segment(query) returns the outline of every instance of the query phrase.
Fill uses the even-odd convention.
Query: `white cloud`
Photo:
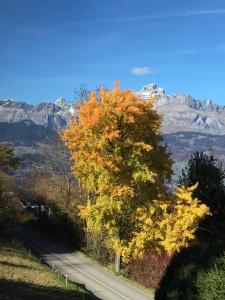
[[[119,18],[97,19],[83,19],[70,22],[66,22],[66,24],[70,25],[81,24],[89,24],[115,23],[132,22],[145,21],[158,19],[177,18],[197,16],[212,15],[224,15],[225,13],[225,9],[213,9],[209,10],[201,10],[183,11],[159,13],[143,15],[127,16],[122,16]]]
[[[152,69],[151,71],[149,67],[145,66],[141,67],[135,67],[130,71],[135,75],[140,76],[149,74],[153,74],[153,73]]]
[[[212,10],[205,10],[193,11],[184,13],[181,15],[185,17],[185,16],[189,17],[187,16],[200,15],[214,15],[225,14],[225,9],[216,9]]]

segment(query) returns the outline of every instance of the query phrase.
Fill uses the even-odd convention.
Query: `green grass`
[[[22,244],[15,239],[10,239],[10,237],[0,235],[0,299],[3,300],[9,299],[22,300],[51,300],[56,299],[60,300],[91,299],[97,299],[85,290],[70,282],[66,286],[64,277],[54,272],[47,266],[29,253],[22,245]]]

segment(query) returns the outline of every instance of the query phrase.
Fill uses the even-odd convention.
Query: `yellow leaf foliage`
[[[193,187],[188,188],[184,187],[178,187],[175,194],[172,195],[170,199],[155,200],[144,207],[137,207],[130,216],[134,223],[132,232],[129,239],[118,239],[118,228],[114,218],[112,217],[123,213],[123,205],[122,201],[108,201],[107,207],[105,204],[107,199],[101,198],[94,204],[89,204],[81,210],[81,216],[86,219],[88,228],[99,233],[106,230],[108,233],[109,244],[114,250],[122,255],[125,260],[132,256],[136,257],[142,255],[146,250],[159,251],[164,250],[171,254],[180,250],[180,249],[189,245],[190,241],[194,239],[194,234],[200,220],[210,212],[206,205],[200,203],[199,199],[193,199],[192,196]]]

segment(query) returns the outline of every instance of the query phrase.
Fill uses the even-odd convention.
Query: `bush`
[[[221,258],[217,259],[215,265],[210,268],[207,272],[200,272],[197,277],[196,283],[197,291],[198,291],[196,299],[201,300],[224,300],[225,298],[225,280],[224,282],[225,276],[225,257],[224,254]]]
[[[136,259],[132,259],[129,263],[125,269],[125,272],[129,277],[134,279],[145,286],[145,287],[152,288],[156,289],[169,263],[171,258],[166,254],[162,253],[163,254],[158,254],[146,253],[143,257],[143,258]]]

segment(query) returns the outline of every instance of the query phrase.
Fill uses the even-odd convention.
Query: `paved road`
[[[69,279],[80,284],[84,284],[87,290],[91,291],[94,295],[100,299],[109,300],[153,300],[154,298],[153,294],[147,293],[129,283],[97,266],[88,259],[79,254],[73,252],[67,248],[60,245],[42,233],[35,230],[35,231],[25,228],[20,231],[20,235],[27,238],[25,239],[30,243],[37,253],[41,253],[42,259],[48,264],[59,270],[63,275],[67,274]]]

